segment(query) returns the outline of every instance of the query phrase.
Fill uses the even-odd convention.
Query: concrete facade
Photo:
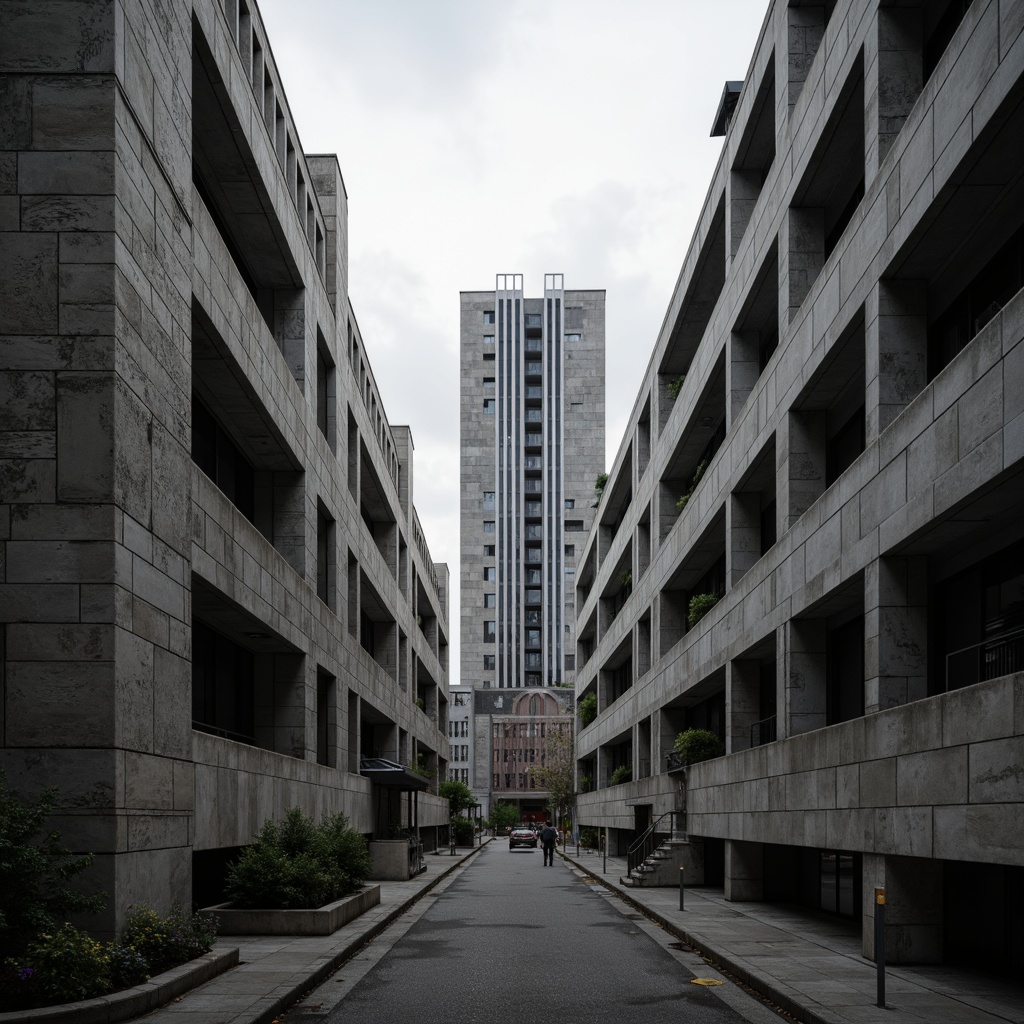
[[[724,141],[723,151],[577,573],[577,698],[594,693],[599,716],[577,736],[578,767],[598,788],[580,797],[581,822],[612,828],[613,850],[662,812],[686,808],[690,837],[704,840],[709,878],[718,875],[730,900],[782,899],[863,920],[864,953],[871,953],[874,887],[888,889],[887,954],[893,962],[975,961],[1019,975],[1024,959],[1018,937],[1024,914],[1024,484],[1024,173],[1024,17],[1010,0],[889,6],[868,0],[838,0],[822,6],[772,2]],[[727,756],[681,771],[670,759],[676,734],[689,727],[709,728],[725,741]],[[632,768],[632,781],[612,786],[609,775],[620,764]],[[635,581],[624,603],[618,593],[624,569]]]
[[[247,842],[262,822],[296,804],[313,814],[341,811],[365,834],[381,827],[381,803],[358,767],[361,756],[424,761],[442,777],[447,759],[448,572],[432,560],[413,505],[413,447],[410,429],[388,423],[348,295],[347,196],[335,157],[304,155],[259,14],[247,0],[72,2],[62,4],[9,3],[0,10],[0,676],[3,692],[0,759],[11,787],[29,795],[52,783],[61,786],[59,825],[72,848],[98,854],[94,874],[111,895],[103,928],[115,930],[131,903],[190,903],[196,870],[209,877],[220,853]],[[444,801],[420,797],[420,825],[446,821]]]
[[[571,687],[575,678],[574,581],[579,552],[594,517],[596,481],[604,466],[604,291],[565,291],[562,274],[546,274],[543,298],[527,298],[521,274],[497,276],[495,291],[460,293],[460,415],[461,685],[482,689]],[[493,766],[490,728],[476,724],[470,785],[488,814]]]

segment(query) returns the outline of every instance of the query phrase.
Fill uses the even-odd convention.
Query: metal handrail
[[[979,668],[977,681],[983,681],[1022,670],[1024,664],[1024,627],[1019,627],[945,654],[945,689],[948,693],[950,686],[950,659],[974,651],[984,655],[986,661]]]
[[[627,851],[627,873],[630,873],[641,864],[659,847],[669,838],[675,834],[675,811],[670,811],[663,814],[651,824],[639,838],[634,841]],[[669,818],[669,832],[659,831],[659,827],[664,821]]]
[[[771,742],[777,739],[777,717],[774,715],[754,723],[750,727],[750,747],[756,747]]]

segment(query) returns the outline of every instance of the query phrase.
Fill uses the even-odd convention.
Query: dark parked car
[[[509,836],[509,850],[513,849],[519,846],[528,846],[533,848],[537,848],[538,844],[537,834],[530,828],[520,827],[512,830]]]

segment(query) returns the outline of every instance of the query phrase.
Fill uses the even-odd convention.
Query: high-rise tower
[[[463,292],[461,303],[461,682],[477,689],[572,686],[575,677],[574,580],[577,555],[594,519],[595,485],[604,465],[604,291],[565,291],[562,274],[545,274],[543,298],[525,298],[522,274],[498,275],[494,292]],[[474,789],[489,789],[489,742],[474,753]]]

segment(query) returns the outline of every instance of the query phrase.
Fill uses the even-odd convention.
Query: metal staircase
[[[685,812],[671,811],[663,814],[631,845],[627,852],[627,875],[620,879],[622,885],[630,887],[677,885],[681,847],[688,847],[689,843],[685,828]],[[666,875],[670,878],[675,875],[676,881],[663,879]]]

